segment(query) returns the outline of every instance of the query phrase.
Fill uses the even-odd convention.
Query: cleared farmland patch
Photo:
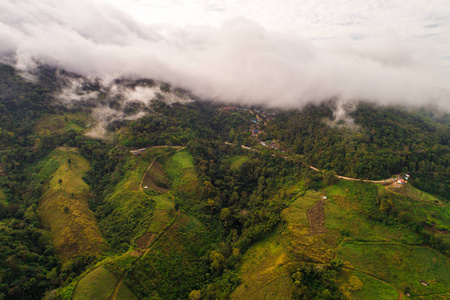
[[[169,191],[168,184],[168,179],[167,179],[162,166],[160,162],[154,161],[150,169],[145,173],[142,184],[142,188],[145,190],[149,189],[160,193],[165,193]]]

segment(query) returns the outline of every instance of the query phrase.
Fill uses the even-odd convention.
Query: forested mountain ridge
[[[58,97],[69,79],[59,80],[57,70],[42,68],[35,83],[26,81],[11,67],[1,65],[0,84],[0,133],[0,227],[2,258],[0,265],[0,299],[243,299],[260,299],[264,293],[275,299],[397,299],[400,294],[445,298],[450,294],[448,277],[450,160],[448,116],[441,116],[439,122],[424,114],[360,103],[350,114],[355,126],[349,127],[333,121],[334,102],[297,111],[264,112],[262,108],[238,108],[194,99],[179,104],[172,99],[186,99],[188,93],[148,80],[118,80],[133,91],[151,87],[154,98],[139,103],[115,94],[96,81],[86,80],[78,92],[90,94],[76,105],[65,106]],[[85,136],[95,125],[95,106],[129,111],[107,124],[108,141]],[[100,241],[100,246],[80,251],[75,248],[65,251],[61,239],[80,245],[77,233],[81,225],[91,228],[92,240]],[[408,185],[399,186],[337,180],[335,174],[364,179],[384,179],[406,173],[410,175]],[[55,228],[62,225],[68,229],[59,241],[54,235]],[[393,266],[387,275],[381,271],[387,263]],[[49,202],[48,191],[61,193]],[[322,172],[311,170],[309,165],[319,168]],[[48,216],[63,216],[56,220]],[[419,280],[429,283],[426,288]]]
[[[303,154],[308,162],[314,166],[328,170],[335,170],[338,174],[361,179],[385,179],[393,174],[402,173],[410,173],[414,184],[418,187],[432,193],[447,197],[450,193],[450,175],[450,134],[449,127],[432,121],[415,113],[403,111],[395,108],[384,108],[362,103],[349,115],[355,120],[356,128],[330,127],[322,121],[326,118],[332,118],[332,111],[329,106],[309,107],[298,113],[289,112],[283,113],[269,126],[273,136],[283,141],[292,147],[296,153]]]

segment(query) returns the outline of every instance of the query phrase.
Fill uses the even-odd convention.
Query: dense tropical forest
[[[59,97],[69,79],[82,77],[42,66],[29,81],[11,67],[0,64],[0,256],[0,299],[263,299],[397,299],[402,295],[443,299],[450,296],[449,260],[450,250],[450,137],[449,116],[360,103],[348,115],[354,122],[351,127],[334,120],[335,101],[298,110],[264,112],[264,108],[238,108],[196,98],[185,91],[149,80],[118,80],[114,83],[129,88],[152,88],[158,91],[148,104],[114,96],[97,81],[84,81],[81,92],[92,93],[92,98],[67,105]],[[94,115],[99,105],[124,112],[123,117],[109,120],[104,138],[92,138],[88,133],[97,124]],[[175,97],[191,99],[185,102],[171,101]],[[336,175],[346,176],[353,180],[339,179]]]

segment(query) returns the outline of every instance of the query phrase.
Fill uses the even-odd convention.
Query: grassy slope
[[[413,247],[397,243],[414,243],[418,241],[417,235],[406,228],[397,228],[367,221],[360,211],[360,203],[348,195],[348,189],[353,182],[341,182],[328,188],[323,192],[308,192],[302,196],[295,196],[288,208],[283,211],[282,216],[286,223],[277,233],[254,245],[245,253],[239,273],[243,282],[232,294],[232,299],[286,299],[290,297],[292,289],[292,282],[289,272],[289,267],[292,263],[301,261],[319,263],[324,263],[336,257],[348,261],[346,266],[357,270],[345,269],[338,281],[340,285],[353,299],[398,299],[397,289],[403,290],[406,285],[411,285],[413,293],[425,294],[435,293],[445,295],[450,291],[444,286],[450,286],[450,266],[448,258],[427,247]],[[307,211],[325,193],[328,198],[325,205],[325,220],[326,234],[309,235]],[[428,197],[416,207],[423,207],[410,213],[421,214],[430,209],[427,205],[438,205],[430,202]],[[350,276],[356,276],[362,283],[362,289],[352,290],[349,280]],[[426,288],[417,281],[421,279],[434,283]],[[441,212],[442,222],[447,222]],[[394,263],[392,259],[399,260]]]
[[[230,169],[234,170],[238,170],[241,166],[243,163],[247,162],[250,158],[247,156],[242,155],[238,155],[234,157],[230,160],[231,166],[230,164]]]
[[[401,289],[407,286],[411,286],[411,295],[421,295],[450,293],[450,268],[448,258],[432,249],[425,247],[417,247],[394,243],[369,243],[353,242],[349,241],[342,244],[337,253],[338,258],[351,263],[353,267],[361,271],[369,273]],[[430,286],[425,286],[419,283],[419,279],[429,282]]]
[[[401,188],[383,189],[379,192],[392,193],[401,196],[394,198],[399,199],[393,203],[395,205],[408,213],[409,215],[414,216],[418,219],[426,221],[433,224],[433,226],[441,230],[450,230],[450,206],[444,202],[439,200],[433,196],[419,190],[413,187],[409,184],[407,184]]]
[[[44,225],[50,228],[52,239],[58,254],[64,262],[65,261],[78,254],[98,253],[106,249],[106,244],[98,228],[97,222],[94,215],[89,209],[88,203],[89,197],[89,186],[81,179],[90,166],[88,161],[81,156],[76,148],[65,148],[61,147],[54,150],[46,160],[41,172],[40,177],[51,174],[51,179],[45,187],[41,198],[39,202],[38,215]],[[71,164],[68,163],[68,159],[71,159]]]
[[[166,162],[165,167],[166,172],[171,180],[171,188],[176,191],[185,193],[189,194],[197,190],[198,184],[198,179],[193,161],[193,157],[187,150],[183,150],[177,152]]]
[[[330,229],[338,229],[340,232],[353,239],[363,241],[389,241],[394,240],[406,243],[419,243],[418,237],[408,229],[400,230],[396,228],[388,226],[378,223],[368,222],[360,211],[361,206],[357,199],[353,199],[347,195],[347,190],[351,182],[342,181],[335,185],[326,188],[326,192],[328,199],[325,209],[326,219],[326,227]]]
[[[71,299],[75,300],[90,299],[94,299],[105,300],[110,298],[119,281],[118,277],[103,265],[101,265],[88,273],[78,281],[75,288]],[[130,289],[122,283],[117,291],[116,300],[133,300],[138,298],[130,291]],[[126,255],[113,259],[118,265],[131,263],[135,258]],[[107,259],[106,261],[111,261],[111,259]]]
[[[239,274],[244,284],[239,285],[231,296],[231,299],[286,299],[291,299],[292,293],[294,287],[289,272],[289,263],[292,261],[288,258],[288,254],[283,244],[283,237],[280,235],[274,235],[252,246],[243,256],[242,265],[240,269]]]
[[[116,298],[118,300],[137,300],[138,298],[123,284],[120,285]]]
[[[117,279],[115,275],[106,269],[104,267],[100,266],[88,274],[78,282],[78,283],[73,294],[73,300],[81,299],[107,299],[113,293]]]
[[[347,289],[350,295],[353,300],[364,300],[368,299],[387,300],[393,300],[398,299],[399,295],[397,289],[381,280],[379,280],[368,275],[357,271],[344,270],[341,275],[340,282],[346,283],[350,281],[350,277],[353,276],[357,277],[362,283],[362,288],[353,288],[347,284]]]

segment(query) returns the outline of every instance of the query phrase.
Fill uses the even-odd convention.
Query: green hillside
[[[108,233],[114,230],[111,245],[116,250],[130,248],[126,253],[115,255],[102,261],[99,266],[81,276],[74,290],[62,289],[60,295],[69,294],[75,299],[108,299],[112,297],[116,299],[137,299],[151,294],[172,298],[167,292],[171,290],[174,295],[186,295],[198,281],[204,268],[201,258],[206,252],[202,247],[208,236],[199,221],[194,217],[175,211],[175,194],[180,193],[185,194],[187,188],[192,191],[192,179],[196,180],[195,169],[192,163],[192,156],[186,151],[180,152],[175,149],[152,148],[139,155],[132,155],[127,159],[125,176],[115,187],[113,192],[107,199],[107,205],[117,205],[117,209],[122,210],[121,215],[106,216],[100,223],[108,238]],[[174,178],[169,183],[172,188],[163,189],[153,184],[152,180],[165,180],[165,164]],[[185,281],[185,286],[178,289],[167,289],[174,279]],[[115,230],[120,226],[127,226],[128,230]],[[142,214],[140,218],[134,217],[138,213]],[[178,262],[177,258],[183,258],[182,262]],[[101,284],[103,289],[95,288]],[[149,286],[149,279],[154,284]],[[177,268],[181,263],[183,268]],[[100,207],[100,211],[106,208]],[[172,270],[169,274],[166,270]]]
[[[60,147],[52,152],[47,158],[38,176],[50,175],[49,181],[44,187],[42,196],[40,200],[37,212],[42,224],[50,229],[51,234],[56,250],[62,261],[66,261],[74,256],[82,254],[93,254],[101,252],[108,248],[99,230],[95,216],[89,209],[88,201],[89,197],[89,186],[81,179],[89,168],[89,162],[78,154],[78,150],[74,148],[66,148]],[[50,174],[46,174],[52,169],[55,169]]]
[[[359,201],[355,200],[349,190],[357,183],[341,182],[337,185],[331,186],[322,192],[308,193],[292,200],[291,204],[282,213],[285,225],[269,237],[251,247],[243,257],[239,273],[243,283],[232,293],[232,299],[289,299],[301,289],[303,294],[314,295],[314,291],[309,291],[310,287],[301,286],[293,281],[293,274],[299,264],[309,264],[317,269],[321,266],[326,269],[328,264],[337,258],[343,262],[343,269],[336,276],[336,288],[343,296],[355,299],[398,299],[398,291],[416,296],[425,296],[429,295],[446,297],[450,292],[448,288],[450,269],[450,262],[448,258],[435,250],[422,246],[411,246],[419,241],[421,235],[405,227],[401,229],[382,223],[375,223],[363,215],[364,208]],[[411,212],[416,217],[422,216],[424,209]],[[322,211],[312,209],[324,200]],[[421,285],[420,280],[428,282],[428,286]],[[357,282],[358,289],[354,287],[352,281]],[[325,194],[327,199],[322,199]],[[448,220],[442,220],[448,224]]]
[[[189,99],[190,92],[153,81],[146,79],[116,79],[106,86],[100,81],[44,66],[37,68],[35,82],[26,81],[12,67],[0,66],[0,299],[106,299],[396,299],[447,299],[450,295],[450,175],[450,128],[447,116],[358,103],[349,114],[356,126],[348,127],[332,120],[336,104],[332,101],[298,110],[267,110],[262,107],[230,107],[194,98],[179,104],[172,99]],[[154,98],[146,103],[131,100],[115,92],[142,87],[156,88]],[[90,96],[66,106],[58,100],[58,94],[73,80],[78,82],[76,96],[89,92]],[[97,139],[85,135],[95,121],[92,112],[114,112],[104,118],[106,135]]]

